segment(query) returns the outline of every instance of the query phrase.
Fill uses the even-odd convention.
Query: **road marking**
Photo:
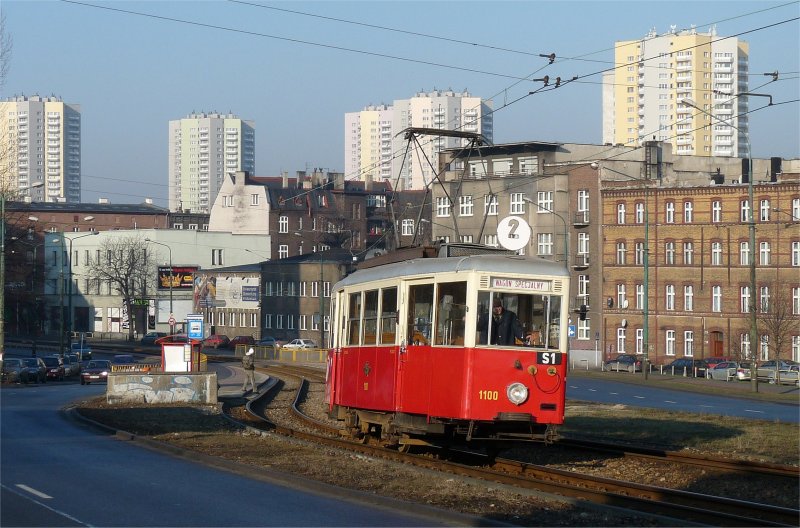
[[[591,392],[597,392],[597,390],[595,389],[587,389]]]
[[[612,395],[618,395],[618,393],[614,392],[609,393]]]
[[[700,405],[700,407],[708,408],[712,408],[715,406],[709,405]]]
[[[759,413],[762,414],[765,412],[763,411],[755,410],[745,409],[745,412]]]
[[[634,396],[634,398],[641,399],[645,399],[645,397],[643,396]]]
[[[90,525],[66,513],[52,507],[42,502],[36,500],[26,495],[20,493],[16,490],[1,483],[0,487],[7,490],[48,510],[58,514],[68,519],[69,519],[82,526],[90,526]],[[28,490],[32,489],[18,483],[16,486]],[[46,498],[53,498],[46,495],[43,496]]]
[[[665,403],[675,404],[678,402],[667,400],[665,400]]]
[[[32,494],[44,499],[52,499],[52,497],[46,494],[28,486],[23,484],[16,484],[17,487]]]

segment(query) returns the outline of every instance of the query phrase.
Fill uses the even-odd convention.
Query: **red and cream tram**
[[[533,257],[508,254],[480,246],[446,245],[439,248],[418,248],[416,257],[358,270],[335,285],[333,291],[331,348],[328,354],[326,402],[330,416],[343,421],[348,434],[361,438],[376,437],[388,445],[407,446],[417,444],[453,445],[460,443],[498,446],[521,441],[549,441],[555,438],[555,426],[563,423],[566,385],[569,275],[564,265]]]

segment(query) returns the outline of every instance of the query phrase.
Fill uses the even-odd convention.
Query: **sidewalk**
[[[253,393],[248,386],[246,391],[242,391],[242,386],[246,378],[243,369],[238,365],[231,363],[209,363],[208,367],[217,373],[218,387],[218,399],[224,399],[243,398],[253,399],[269,386],[273,379],[269,376],[256,370],[255,377],[257,392]]]

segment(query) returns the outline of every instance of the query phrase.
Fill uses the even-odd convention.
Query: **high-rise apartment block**
[[[224,175],[240,171],[255,172],[255,125],[253,121],[243,120],[232,114],[223,115],[214,113],[192,113],[184,119],[169,121],[169,210],[174,211],[187,211],[209,213],[215,199],[223,182]]]
[[[658,36],[653,29],[644,39],[615,42],[615,68],[604,75],[603,108],[603,142],[638,147],[651,140],[665,141],[672,144],[677,155],[749,157],[747,104],[748,78],[748,44],[735,38],[720,38],[713,27],[706,33],[698,33],[695,29],[669,32]]]
[[[457,93],[450,90],[442,91],[436,90],[429,93],[421,92],[409,99],[395,100],[392,105],[366,106],[363,111],[345,114],[345,176],[350,179],[381,181],[389,181],[396,190],[424,189],[436,176],[435,162],[441,150],[467,145],[470,140],[462,138],[428,135],[420,135],[418,144],[412,144],[407,150],[407,139],[401,132],[407,128],[419,128],[451,130],[481,134],[490,142],[493,137],[492,101],[473,96],[467,91]]]
[[[38,202],[81,202],[81,117],[79,105],[67,103],[56,97],[26,96],[11,97],[0,102],[0,177],[4,191],[10,191]]]

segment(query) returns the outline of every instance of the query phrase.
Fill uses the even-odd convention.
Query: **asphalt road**
[[[103,393],[105,385],[84,386],[70,381],[36,385],[4,386],[0,399],[0,501],[0,526],[425,526],[467,523],[444,516],[438,517],[423,507],[422,514],[414,514],[409,506],[317,484],[305,489],[291,479],[285,482],[258,475],[248,476],[212,468],[118,439],[77,422],[60,408],[79,398]]]

